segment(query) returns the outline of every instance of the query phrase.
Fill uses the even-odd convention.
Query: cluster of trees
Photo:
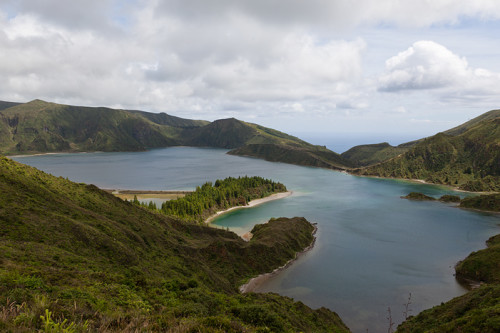
[[[164,202],[159,209],[154,203],[142,204],[135,198],[134,203],[139,204],[150,209],[157,210],[167,215],[189,220],[202,221],[218,211],[237,206],[243,206],[252,200],[265,197],[275,193],[288,191],[283,184],[257,176],[251,177],[246,176],[237,178],[229,177],[223,180],[216,180],[215,183],[209,182],[197,187],[195,191],[188,194],[184,197]]]

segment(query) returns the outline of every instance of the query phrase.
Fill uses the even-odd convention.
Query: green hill
[[[378,164],[355,170],[352,173],[363,175],[412,179],[420,179],[434,183],[456,186],[464,190],[477,191],[500,191],[500,118],[497,111],[493,111],[448,132],[454,134],[439,133],[433,136],[419,141],[405,153]]]
[[[375,144],[360,145],[356,146],[341,154],[342,157],[349,161],[357,167],[370,165],[382,162],[397,156],[404,153],[411,148],[407,146],[397,146],[395,147],[386,142],[383,143]]]
[[[180,221],[124,201],[92,185],[79,184],[55,177],[0,156],[0,331],[30,332],[41,329],[58,333],[63,326],[77,332],[94,331],[249,332],[348,332],[336,314],[324,308],[312,310],[301,303],[275,294],[240,294],[237,287],[252,276],[269,271],[283,264],[312,242],[313,226],[303,218],[276,219],[254,229],[255,235],[250,242],[245,242],[232,232]]]
[[[212,147],[235,149],[244,147],[244,151],[234,150],[231,154],[246,155],[289,163],[326,167],[344,168],[352,164],[335,153],[323,147],[315,146],[290,135],[268,128],[234,119],[223,119],[212,122],[184,119],[162,113],[158,114],[141,111],[118,110],[107,108],[97,108],[63,105],[36,100],[25,104],[4,102],[0,103],[0,152],[6,155],[51,152],[112,151],[139,151],[151,148],[178,146]],[[279,146],[279,150],[292,153],[293,158],[282,154],[271,156],[275,151],[253,150],[246,146],[255,144]]]
[[[230,151],[228,154],[261,158],[274,162],[281,162],[299,165],[325,168],[337,170],[346,170],[351,164],[350,162],[344,159],[338,154],[327,149],[321,146],[303,147],[293,145],[279,144],[249,144]]]
[[[369,144],[356,146],[341,154],[342,157],[349,161],[357,167],[364,167],[380,163],[405,153],[417,144],[426,139],[424,138],[401,144],[397,146],[392,146],[385,142],[377,144]],[[442,133],[452,136],[458,136],[464,133],[476,125],[482,122],[495,119],[500,117],[500,110],[492,110],[481,115],[463,124]]]

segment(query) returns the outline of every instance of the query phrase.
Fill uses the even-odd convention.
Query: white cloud
[[[500,74],[483,69],[470,67],[465,58],[455,54],[443,46],[431,41],[417,41],[411,47],[386,61],[386,73],[379,78],[379,90],[394,92],[409,90],[436,90],[440,95],[442,99],[462,99],[488,97],[500,93]]]
[[[181,116],[211,119],[230,116],[243,118],[292,116],[297,115],[332,117],[346,113],[359,118],[361,113],[386,114],[388,110],[419,110],[392,95],[390,100],[380,90],[403,93],[416,90],[454,105],[479,101],[498,102],[498,74],[475,62],[469,56],[457,55],[438,43],[421,41],[387,61],[385,72],[379,79],[372,73],[383,73],[384,59],[411,44],[406,34],[409,28],[414,35],[420,35],[421,27],[437,26],[451,31],[465,18],[470,22],[497,22],[500,18],[500,2],[492,0],[437,0],[431,1],[373,0],[287,0],[258,0],[250,1],[218,0],[104,0],[72,1],[4,0],[0,5],[0,100],[24,101],[37,98],[69,104],[114,106],[167,112]],[[432,40],[433,27],[422,30]],[[476,42],[476,47],[492,40],[485,37],[484,42]],[[372,46],[389,44],[390,49]]]
[[[443,46],[431,41],[420,41],[414,43],[411,47],[386,61],[386,67],[387,73],[380,78],[381,89],[391,91],[410,89],[430,89],[446,87],[456,84],[463,80],[467,77],[468,69],[468,65],[466,60],[454,54]]]

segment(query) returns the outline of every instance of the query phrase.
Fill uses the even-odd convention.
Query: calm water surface
[[[102,188],[164,190],[191,190],[207,181],[233,176],[256,175],[282,182],[294,192],[293,196],[249,209],[236,210],[217,219],[214,224],[229,228],[240,234],[250,230],[254,224],[265,222],[271,217],[305,216],[309,221],[318,223],[319,230],[315,247],[286,270],[267,281],[258,291],[272,291],[295,298],[314,308],[324,306],[336,311],[354,332],[387,332],[387,308],[391,308],[393,320],[400,323],[404,306],[411,292],[411,314],[415,315],[422,310],[448,300],[465,292],[453,277],[455,263],[467,256],[470,252],[484,247],[485,239],[500,232],[500,215],[462,210],[439,202],[414,202],[399,198],[414,190],[434,196],[452,193],[448,188],[401,181],[354,177],[340,172],[268,162],[256,159],[225,155],[226,150],[179,147],[135,153],[102,153],[64,154],[18,157],[14,159],[58,176],[67,177],[74,181],[94,184]]]

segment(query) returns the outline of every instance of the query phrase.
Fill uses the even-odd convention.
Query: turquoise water
[[[218,218],[214,223],[231,229],[240,234],[250,230],[254,224],[265,222],[271,217],[288,216],[305,216],[309,221],[319,223],[316,246],[287,269],[266,282],[258,291],[272,291],[295,298],[314,308],[324,306],[336,311],[354,332],[387,332],[387,308],[391,308],[393,320],[398,323],[402,320],[403,305],[411,292],[410,314],[414,315],[424,309],[448,300],[465,292],[453,277],[453,266],[472,251],[483,248],[486,239],[500,232],[500,215],[462,210],[452,206],[436,202],[415,202],[399,198],[415,190],[434,197],[453,192],[447,188],[403,181],[354,177],[340,172],[268,162],[256,159],[225,155],[226,150],[179,147],[134,153],[102,153],[64,154],[18,157],[14,159],[58,176],[62,176],[78,182],[92,183],[102,188],[164,190],[191,190],[202,183],[230,176],[257,175],[282,182],[294,192],[292,196],[252,208],[233,211]]]

